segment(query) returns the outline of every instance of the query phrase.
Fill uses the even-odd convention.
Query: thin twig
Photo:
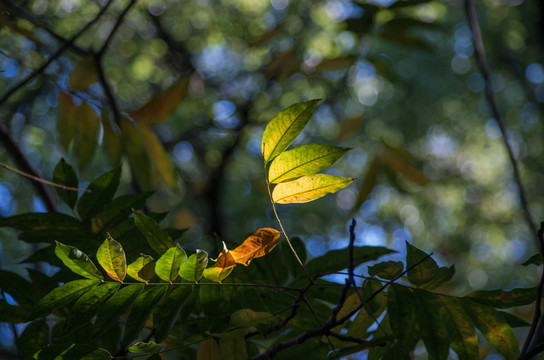
[[[474,52],[477,63],[481,73],[485,81],[485,92],[487,100],[492,112],[492,114],[496,121],[501,132],[502,136],[511,164],[515,181],[518,187],[521,206],[523,210],[526,221],[530,230],[534,234],[538,231],[531,215],[526,196],[524,187],[522,183],[518,165],[514,154],[509,142],[505,125],[499,112],[493,89],[489,66],[487,62],[480,28],[476,12],[472,0],[465,0],[465,8],[470,26],[473,36]]]

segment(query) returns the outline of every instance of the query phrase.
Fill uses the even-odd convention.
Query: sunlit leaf
[[[165,294],[154,311],[153,319],[155,330],[155,340],[160,343],[168,337],[174,325],[177,320],[181,310],[189,300],[193,290],[193,286],[181,285],[174,288],[170,288]]]
[[[489,343],[506,359],[516,359],[519,354],[518,344],[511,328],[500,313],[491,307],[476,303],[476,302],[464,298],[460,299],[463,306],[473,321],[476,326]]]
[[[218,257],[215,265],[204,270],[203,277],[211,281],[220,282],[224,279],[229,275],[236,264],[234,258],[230,252],[225,247]]]
[[[169,155],[155,133],[145,125],[141,124],[138,128],[152,165],[159,175],[170,188],[175,188],[176,178],[174,168],[171,159]]]
[[[184,262],[182,264],[179,271],[179,274],[181,278],[187,281],[195,282],[199,280],[202,276],[205,269],[208,263],[208,255],[205,251],[197,249],[195,254],[193,254]]]
[[[120,243],[108,236],[98,249],[97,256],[98,261],[111,279],[122,283],[126,275],[127,269],[126,258],[125,253]]]
[[[62,158],[57,164],[53,173],[53,182],[69,187],[76,188],[78,187],[78,179],[76,174],[73,168]],[[71,191],[60,188],[55,188],[57,192],[62,199],[66,204],[72,208],[74,207],[77,201],[78,197],[78,191]]]
[[[77,62],[69,77],[68,84],[71,89],[81,91],[85,90],[97,80],[96,61],[94,56],[88,56]]]
[[[147,103],[130,115],[135,121],[150,125],[155,125],[160,124],[170,119],[176,109],[181,103],[186,96],[190,79],[188,75],[187,77],[181,78],[167,89],[158,93]]]
[[[101,119],[103,131],[103,145],[106,151],[110,164],[115,167],[119,166],[123,152],[123,146],[122,141],[120,135],[120,131],[113,125],[109,116],[107,112],[103,111],[101,114]]]
[[[156,251],[160,256],[164,253],[170,248],[174,246],[172,239],[169,236],[160,226],[157,222],[148,216],[138,212],[134,212],[134,221],[136,225],[143,233],[152,249]]]
[[[151,190],[151,162],[147,150],[143,141],[137,124],[129,121],[129,120],[122,117],[120,126],[121,136],[126,154],[131,165],[131,171],[133,172],[133,176],[143,190]]]
[[[328,252],[324,255],[310,260],[305,266],[308,272],[311,274],[315,273],[328,274],[340,271],[347,268],[349,256],[348,249],[343,249],[339,250],[333,250]],[[353,255],[356,266],[363,263],[376,260],[382,256],[395,252],[396,251],[383,247],[362,246],[364,247],[353,247]]]
[[[141,254],[140,257],[130,264],[128,265],[127,270],[127,274],[134,279],[143,282],[147,282],[152,278],[155,273],[155,263],[153,257],[149,256],[150,255]]]
[[[77,130],[74,142],[75,153],[77,154],[79,168],[84,169],[89,164],[93,157],[98,144],[100,129],[100,120],[97,114],[93,108],[84,101],[76,110],[74,115],[77,120]]]
[[[33,358],[34,353],[48,345],[49,341],[49,327],[46,321],[42,320],[38,320],[28,324],[25,328],[19,339],[19,345],[22,357],[23,360],[28,360]]]
[[[156,261],[155,268],[155,273],[163,280],[168,282],[172,282],[178,277],[181,264],[188,258],[184,250],[177,246],[170,248]]]
[[[102,280],[103,276],[102,274],[88,256],[75,247],[65,245],[57,241],[55,249],[55,253],[62,261],[67,267],[75,273],[89,279],[93,279]]]
[[[312,201],[321,197],[329,193],[333,193],[347,186],[356,179],[323,174],[315,174],[317,175],[305,176],[296,180],[282,183],[276,185],[272,193],[272,198],[275,203],[283,204],[292,203],[303,203]]]
[[[310,144],[306,145],[302,145],[291,150],[279,154],[271,163],[268,174],[269,183],[279,183],[298,178],[303,176],[312,175],[331,165],[350,149],[327,145],[315,144]]]
[[[406,241],[406,260],[407,268],[410,269],[407,274],[409,281],[416,286],[428,283],[438,275],[438,264],[427,254],[413,246]]]
[[[436,298],[439,302],[441,306],[440,311],[443,321],[448,331],[451,346],[461,360],[466,359],[477,359],[479,355],[479,349],[477,336],[473,321],[465,311],[458,299],[449,296],[441,295],[436,295]]]
[[[388,262],[383,262],[373,265],[368,268],[369,275],[379,277],[388,280],[392,280],[398,277],[402,273],[404,269],[404,265],[402,262],[394,261],[386,261]]]
[[[59,141],[66,150],[68,150],[72,141],[76,134],[77,124],[77,120],[75,116],[77,107],[74,103],[71,95],[63,92],[59,92],[58,98],[57,119],[57,131],[59,135]]]
[[[99,335],[108,329],[112,324],[116,323],[118,318],[126,311],[136,298],[140,295],[144,288],[144,285],[128,285],[119,290],[104,303],[97,315],[93,328],[94,335]]]
[[[252,259],[264,256],[274,249],[278,241],[281,234],[279,231],[271,228],[261,228],[252,235],[247,238],[243,243],[230,252],[236,263],[239,263],[248,266]]]
[[[111,202],[119,185],[121,173],[121,169],[118,168],[104,174],[90,183],[88,187],[90,191],[83,194],[78,203],[78,213],[82,220],[87,220],[99,213],[99,212]]]
[[[232,332],[228,335],[220,337],[220,347],[222,358],[224,360],[248,360],[247,347],[243,332],[237,331],[239,332]]]
[[[262,145],[262,152],[265,162],[269,162],[285,150],[291,144],[304,128],[315,110],[317,103],[321,100],[312,100],[307,102],[295,104],[277,114],[268,124],[263,134]]]
[[[157,353],[162,351],[163,347],[153,341],[149,341],[151,342],[138,342],[128,348],[129,352],[134,353]]]
[[[210,337],[202,341],[199,345],[197,351],[196,360],[222,360],[220,349],[218,343],[214,339]]]
[[[33,309],[28,319],[34,319],[38,317],[42,317],[48,315],[53,309],[65,306],[85,293],[89,291],[97,285],[99,284],[99,280],[74,280],[54,289],[39,301],[39,302]]]
[[[528,305],[536,301],[537,288],[518,288],[510,291],[499,290],[480,290],[467,294],[466,298],[481,304],[498,308],[508,308],[516,306]]]
[[[143,293],[138,296],[134,302],[125,327],[123,338],[123,343],[128,344],[132,342],[143,328],[146,321],[161,297],[166,290],[166,286],[156,286],[154,287],[148,287]]]

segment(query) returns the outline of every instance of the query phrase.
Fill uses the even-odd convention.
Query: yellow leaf
[[[166,184],[171,188],[175,187],[176,180],[174,168],[169,155],[160,141],[150,128],[144,124],[139,124],[138,128],[142,140],[144,144],[152,164]]]
[[[277,184],[272,193],[272,198],[275,203],[285,204],[290,203],[303,203],[312,201],[321,197],[329,193],[335,192],[348,185],[356,179],[335,176],[323,174],[318,174],[310,176],[305,176],[293,181]]]
[[[68,150],[76,132],[76,128],[75,113],[77,108],[69,94],[63,92],[59,92],[58,101],[57,124],[57,129],[59,136],[59,141],[66,150]]]
[[[113,166],[117,166],[120,164],[122,153],[122,144],[119,132],[114,126],[111,122],[107,112],[103,111],[101,117],[103,129],[103,143],[111,165]]]
[[[167,89],[157,94],[147,103],[130,115],[135,121],[149,125],[154,125],[162,123],[168,120],[173,114],[176,109],[187,95],[190,77],[189,76],[180,79]]]
[[[83,59],[76,64],[69,77],[69,87],[74,90],[83,91],[85,90],[96,81],[97,77],[95,57],[90,56]]]
[[[261,228],[252,235],[247,238],[242,244],[230,252],[236,263],[240,263],[246,266],[248,266],[252,259],[264,256],[274,249],[278,242],[281,233],[275,229],[269,228]]]
[[[214,266],[204,270],[203,277],[211,281],[220,282],[229,275],[236,264],[234,258],[224,244],[224,248],[222,252],[218,257]]]

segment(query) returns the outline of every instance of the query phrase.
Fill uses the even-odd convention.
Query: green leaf
[[[461,298],[461,303],[473,321],[476,326],[489,343],[506,359],[516,359],[520,353],[516,339],[512,330],[500,312],[488,306],[480,304],[465,298]]]
[[[111,279],[122,283],[126,275],[127,269],[126,258],[125,253],[120,243],[109,236],[106,239],[98,249],[97,256],[98,261]]]
[[[329,193],[333,193],[347,186],[356,179],[323,174],[315,174],[317,175],[305,176],[296,180],[277,184],[274,188],[272,194],[272,198],[275,203],[283,204],[292,203],[303,203],[312,201],[321,197]]]
[[[417,305],[417,299],[413,293],[412,289],[396,284],[392,284],[388,289],[388,294],[387,299],[388,303],[387,308],[388,310],[389,324],[393,333],[405,351],[411,351],[420,338],[419,332],[417,330],[416,314],[415,309]]]
[[[275,316],[270,313],[266,312],[257,312],[250,309],[239,309],[231,314],[230,321],[230,326],[241,327],[254,327],[259,325],[275,323],[277,320]]]
[[[175,188],[176,180],[175,170],[170,157],[163,145],[156,135],[144,124],[140,124],[138,128],[139,132],[147,151],[152,165],[156,172],[171,189]]]
[[[147,353],[149,354],[161,352],[163,349],[163,347],[153,341],[149,341],[151,342],[138,342],[128,348],[129,352],[134,353]]]
[[[404,270],[404,265],[402,262],[392,261],[388,261],[386,262],[382,262],[369,267],[368,272],[370,276],[376,276],[388,280],[392,280],[396,278],[401,275]]]
[[[146,199],[154,193],[150,192],[141,192],[143,193],[124,195],[117,197],[111,201],[112,202],[96,216],[92,220],[92,229],[93,233],[98,234],[104,230],[112,227],[127,219],[130,214],[132,214],[133,210],[142,208],[145,204]]]
[[[301,132],[313,114],[317,105],[320,100],[311,100],[311,101],[295,104],[277,114],[268,124],[263,134],[262,145],[262,152],[265,163],[267,163],[286,150],[289,146]]]
[[[127,266],[127,274],[136,280],[143,282],[147,282],[154,276],[155,272],[155,263],[153,257],[141,253],[139,258]]]
[[[220,337],[220,347],[222,358],[224,360],[244,360],[248,359],[247,351],[247,347],[243,332],[238,331],[232,332],[228,335]]]
[[[105,360],[113,358],[107,350],[88,345],[80,344],[58,343],[45,348],[37,354],[37,360],[71,360],[75,359],[82,360]]]
[[[27,322],[27,311],[21,307],[9,304],[6,300],[0,298],[0,323],[4,322],[5,323],[23,323]]]
[[[78,249],[74,247],[65,245],[57,241],[55,249],[55,253],[70,270],[79,275],[85,277],[89,279],[93,279],[102,280],[103,276],[89,257]]]
[[[333,250],[320,257],[310,260],[306,266],[307,271],[311,274],[319,272],[321,274],[328,274],[340,271],[347,268],[348,265],[349,253],[348,249],[342,249],[340,250]],[[354,247],[354,260],[356,266],[363,263],[376,260],[380,257],[394,252],[396,251],[383,247],[362,246],[364,247]]]
[[[71,309],[64,325],[64,333],[71,330],[78,325],[89,322],[99,310],[100,306],[114,294],[115,294],[121,285],[117,283],[104,283],[92,289],[84,294],[79,298]]]
[[[429,256],[424,252],[411,245],[406,240],[406,247],[407,251],[406,258],[407,268],[410,269],[407,274],[409,282],[417,286],[422,285],[431,281],[438,275],[438,264]],[[413,266],[419,262],[420,262],[417,266]]]
[[[0,270],[0,288],[3,292],[7,293],[16,301],[18,305],[26,311],[30,310],[39,299],[39,296],[34,285],[26,279],[15,273],[8,271],[4,271]]]
[[[529,327],[532,325],[531,324],[515,315],[507,312],[502,311],[498,311],[505,320],[509,325],[509,326],[513,328],[518,327]]]
[[[99,335],[108,329],[111,325],[115,323],[120,316],[126,312],[126,311],[136,298],[140,295],[144,288],[144,285],[135,284],[124,287],[111,296],[104,304],[98,313],[93,328],[94,334],[95,336]]]
[[[121,173],[121,168],[116,169],[108,172],[91,182],[88,187],[90,191],[83,194],[78,203],[78,214],[82,220],[87,220],[99,213],[99,212],[111,202],[119,185]]]
[[[472,319],[466,312],[458,299],[449,296],[441,295],[436,295],[437,300],[439,301],[441,306],[440,311],[442,315],[442,319],[448,331],[450,340],[450,344],[460,360],[467,359],[467,360],[479,358],[479,349],[477,336]]]
[[[315,174],[324,168],[331,165],[350,149],[346,148],[317,144],[310,144],[308,145],[303,145],[288,151],[282,153],[273,160],[268,171],[268,178],[270,183],[279,183],[299,178],[301,177]]]
[[[4,218],[0,218],[0,227],[10,227],[27,232],[34,231],[45,230],[49,231],[56,230],[61,230],[82,231],[81,225],[79,221],[73,217],[62,213],[46,212],[48,213],[27,213]]]
[[[163,280],[168,282],[172,282],[178,277],[181,264],[188,258],[184,250],[178,245],[167,250],[157,261],[155,267],[155,273]]]
[[[33,355],[39,350],[47,346],[49,342],[49,327],[46,321],[42,320],[37,320],[27,325],[24,330],[19,339],[19,347],[23,360],[28,360],[33,359]]]
[[[419,332],[427,350],[430,359],[447,359],[449,352],[449,334],[447,329],[441,312],[442,308],[440,303],[435,295],[426,291],[414,289],[413,294],[417,300],[416,311],[416,320],[418,324]]]
[[[197,249],[195,254],[193,254],[184,262],[182,264],[179,271],[179,274],[181,278],[187,281],[196,282],[202,277],[204,270],[208,263],[208,255],[205,251]]]
[[[69,187],[78,188],[78,179],[76,174],[73,168],[62,158],[61,159],[54,169],[53,178],[53,182]],[[78,191],[67,190],[59,188],[55,188],[57,192],[61,198],[66,204],[72,208],[74,208],[78,198]]]
[[[214,339],[210,337],[202,341],[199,345],[197,351],[196,360],[221,360],[221,354],[219,346]]]
[[[120,124],[121,136],[126,154],[129,160],[133,174],[133,179],[134,177],[142,190],[147,190],[151,189],[151,165],[148,153],[144,143],[138,130],[138,125],[123,117]]]
[[[230,253],[230,251],[226,251],[224,250],[218,257],[215,265],[204,270],[203,277],[211,281],[216,282],[220,282],[230,275],[236,263],[233,257]]]
[[[532,256],[524,262],[522,264],[523,266],[527,266],[532,264],[535,265],[539,266],[543,264],[544,263],[544,259],[542,255],[539,253],[536,254]]]
[[[367,310],[363,308],[357,314],[349,326],[348,331],[348,335],[355,336],[361,338],[367,338],[368,336],[367,329],[376,322],[376,320],[383,312],[387,306],[387,299],[383,291],[381,282],[375,279],[366,279],[363,284],[363,295],[365,299],[371,298],[369,296],[375,295],[371,302],[367,302],[367,307],[374,315],[370,316]]]
[[[66,93],[61,91],[58,96],[57,126],[57,131],[59,135],[59,141],[66,150],[68,150],[76,133],[77,123],[75,115],[77,107],[74,103],[72,96]]]
[[[145,236],[150,246],[154,250],[160,255],[164,254],[168,249],[173,247],[174,245],[172,240],[169,236],[160,226],[157,222],[148,216],[145,215],[138,212],[134,212],[134,221],[136,225],[142,232]]]
[[[140,295],[135,300],[130,313],[128,317],[123,337],[123,342],[127,344],[131,343],[138,335],[143,328],[146,321],[160,298],[166,290],[166,286],[157,286],[153,287],[150,287]]]
[[[496,290],[481,290],[470,293],[466,295],[466,298],[478,303],[498,308],[510,308],[510,307],[526,305],[533,303],[536,300],[537,288],[518,288],[510,291],[505,291],[500,289]]]
[[[42,317],[48,315],[53,309],[65,306],[85,293],[89,291],[99,284],[99,280],[74,280],[54,289],[39,301],[37,305],[33,309],[28,319],[34,319],[38,317]]]
[[[210,319],[214,319],[218,315],[221,310],[222,300],[221,294],[222,290],[220,286],[210,285],[199,285],[198,298],[202,309],[206,318]]]
[[[436,288],[448,281],[454,276],[455,272],[455,264],[450,267],[440,267],[437,272],[436,276],[431,280],[418,287],[425,289],[431,290]]]
[[[193,291],[193,286],[181,285],[165,294],[155,310],[153,315],[153,319],[155,328],[155,339],[157,342],[161,342],[167,338],[171,331],[179,315],[182,308],[190,297]]]
[[[84,102],[76,108],[75,119],[77,119],[77,127],[76,136],[74,142],[74,147],[78,160],[79,169],[84,169],[89,164],[93,157],[98,143],[100,131],[100,120],[94,109],[88,104],[88,103]]]

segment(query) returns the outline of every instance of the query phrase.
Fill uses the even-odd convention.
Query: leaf
[[[121,159],[123,152],[123,147],[120,135],[120,130],[113,125],[111,120],[107,112],[103,111],[101,114],[101,119],[103,131],[103,144],[110,163],[113,167],[117,167],[120,165]]]
[[[438,275],[438,265],[433,259],[424,252],[411,245],[407,241],[405,242],[407,251],[406,258],[407,269],[410,269],[407,274],[409,282],[417,286],[422,285],[431,281]],[[418,266],[413,266],[418,263],[419,262]]]
[[[10,227],[27,232],[33,231],[44,230],[50,231],[53,230],[63,230],[80,231],[82,230],[80,222],[73,217],[62,213],[47,212],[45,213],[27,213],[4,218],[0,218],[0,227]]]
[[[177,246],[168,249],[156,262],[155,269],[155,273],[163,280],[168,282],[172,282],[178,277],[181,264],[188,258],[184,250]]]
[[[123,337],[123,342],[127,344],[131,343],[138,335],[144,326],[146,321],[156,305],[159,299],[167,288],[163,286],[157,286],[155,287],[150,287],[140,295],[135,300],[130,313],[128,317]]]
[[[455,265],[453,265],[449,267],[440,267],[437,272],[436,276],[430,281],[418,287],[425,289],[431,290],[436,288],[448,281],[455,275]]]
[[[360,191],[359,192],[356,203],[354,208],[357,209],[367,200],[373,189],[377,183],[377,178],[379,173],[381,169],[380,167],[380,163],[377,159],[373,159],[369,166],[365,176],[362,182]]]
[[[39,301],[37,305],[33,309],[28,319],[34,319],[38,317],[43,317],[49,314],[53,309],[62,307],[68,304],[93,288],[99,284],[99,280],[74,280],[54,289]]]
[[[162,342],[168,337],[179,315],[182,308],[187,302],[193,291],[193,286],[181,285],[166,293],[156,308],[153,315],[154,326],[155,328],[155,333],[154,337],[157,342]]]
[[[414,295],[412,289],[396,284],[392,284],[388,289],[387,304],[389,324],[393,333],[405,351],[411,351],[416,344],[420,337],[419,333],[417,329],[416,314],[415,309],[417,305],[417,300]]]
[[[506,359],[516,359],[519,354],[519,350],[517,342],[513,332],[511,328],[500,313],[496,310],[492,308],[475,302],[465,298],[460,299],[461,303],[473,321],[476,326],[489,343]]]
[[[303,203],[312,201],[321,197],[329,193],[333,193],[347,186],[357,179],[334,176],[323,174],[315,174],[317,175],[305,176],[293,181],[281,183],[275,186],[272,193],[272,198],[275,203],[283,204],[292,203]]]
[[[281,233],[275,229],[269,228],[262,228],[257,230],[254,234],[250,236],[240,245],[230,252],[236,263],[239,263],[248,266],[252,259],[264,256],[274,249],[278,242]]]
[[[182,264],[179,270],[179,274],[181,278],[187,281],[196,282],[201,278],[206,267],[208,263],[208,255],[205,251],[197,249],[195,254],[193,254],[184,262]]]
[[[126,154],[129,160],[133,174],[133,178],[135,178],[141,189],[146,190],[151,189],[151,165],[148,153],[139,131],[136,123],[131,122],[127,119],[123,117],[121,120],[120,128],[121,136]]]
[[[127,266],[127,274],[136,280],[143,282],[147,282],[154,276],[155,272],[154,267],[155,269],[155,263],[153,257],[149,256],[150,255],[141,254],[139,258]]]
[[[202,341],[199,345],[196,356],[196,360],[222,360],[220,349],[218,343],[214,339],[210,337]]]
[[[532,264],[535,265],[539,266],[543,264],[544,263],[544,259],[542,255],[539,253],[536,254],[532,256],[524,262],[522,264],[523,266],[527,266]]]
[[[120,243],[108,236],[98,249],[97,256],[98,261],[110,278],[121,283],[125,279],[127,268],[125,253]]]
[[[77,125],[76,118],[75,116],[77,107],[74,103],[71,95],[64,92],[59,92],[58,99],[57,122],[57,131],[59,135],[59,141],[66,150],[68,150],[73,139],[76,133]]]
[[[77,63],[74,68],[70,74],[69,78],[68,83],[69,88],[79,91],[84,91],[97,80],[96,61],[94,56],[87,56]]]
[[[0,270],[0,288],[4,293],[8,293],[24,311],[28,312],[36,303],[39,299],[39,296],[34,285],[28,281],[28,280],[13,272]]]
[[[78,214],[82,220],[88,220],[97,214],[111,202],[119,185],[121,173],[121,168],[118,168],[104,174],[90,183],[88,187],[89,192],[84,193],[81,197],[78,203]]]
[[[100,121],[97,114],[93,108],[84,101],[79,107],[77,107],[74,115],[77,120],[77,129],[74,142],[74,147],[78,160],[79,169],[84,169],[89,164],[93,157],[98,144],[100,129]]]
[[[505,320],[509,325],[509,326],[513,328],[518,327],[529,327],[532,325],[531,324],[515,315],[507,312],[502,311],[498,311]]]
[[[407,179],[419,185],[423,186],[429,183],[430,181],[425,174],[410,163],[408,159],[403,158],[395,149],[387,146],[381,155],[381,158],[385,164],[397,174],[401,174]]]
[[[159,225],[157,222],[148,216],[145,215],[138,212],[134,212],[134,221],[136,225],[142,232],[145,236],[151,248],[161,255],[174,246],[172,239],[169,236]]]
[[[443,321],[448,331],[450,340],[450,344],[453,349],[461,360],[466,359],[477,359],[479,356],[479,349],[477,336],[472,319],[465,311],[459,300],[453,297],[442,295],[436,295],[437,300],[440,302],[441,307],[440,311]]]
[[[315,110],[317,103],[321,100],[317,99],[306,102],[294,104],[276,115],[268,124],[263,133],[262,146],[262,153],[266,164],[273,159],[288,148],[288,147],[300,133],[306,125]]]
[[[62,158],[57,164],[54,170],[53,177],[53,182],[69,187],[78,188],[78,179],[76,174],[73,168]],[[72,208],[74,208],[78,198],[78,191],[71,191],[59,188],[55,188],[57,192],[61,198],[66,204]]]
[[[404,270],[404,265],[402,262],[392,261],[388,261],[386,262],[382,262],[369,267],[368,272],[370,276],[376,276],[388,280],[392,280],[396,278],[401,275]]]
[[[27,325],[24,330],[19,339],[19,344],[22,357],[23,360],[28,360],[33,359],[34,353],[48,345],[49,341],[49,327],[46,321],[42,320],[37,320]]]
[[[270,183],[279,183],[314,174],[336,162],[336,161],[351,148],[344,148],[327,145],[310,144],[300,146],[280,154],[272,161],[268,173],[268,178]]]
[[[306,268],[309,273],[312,274],[319,272],[321,274],[328,274],[340,271],[347,268],[349,256],[348,249],[342,249],[340,250],[333,250],[320,257],[312,259],[306,264]],[[354,247],[354,260],[356,266],[363,263],[376,260],[380,257],[394,252],[396,251],[383,247],[362,246],[364,247]]]
[[[21,307],[9,304],[6,300],[0,298],[0,323],[23,323],[27,322],[27,311]]]
[[[239,309],[232,313],[230,319],[230,325],[237,327],[254,327],[259,325],[275,323],[277,320],[275,316],[270,313],[266,312],[257,312],[250,309]]]
[[[73,330],[77,325],[89,322],[99,310],[100,306],[114,294],[115,294],[121,285],[117,283],[104,283],[92,289],[84,294],[79,298],[71,309],[64,324],[64,331],[65,335],[69,331]]]
[[[481,290],[470,293],[466,295],[466,298],[481,304],[498,308],[510,308],[510,307],[526,305],[533,303],[536,300],[537,288],[518,288],[510,291],[505,291],[500,289],[496,290]]]
[[[224,249],[218,257],[216,262],[214,266],[204,270],[203,277],[211,281],[220,282],[224,279],[229,275],[236,264],[234,258],[230,252],[226,248],[224,245]]]
[[[170,119],[176,109],[187,95],[190,76],[181,78],[167,89],[157,94],[147,103],[130,115],[135,121],[149,125],[158,125]]]
[[[156,171],[166,184],[171,188],[175,188],[176,181],[176,177],[173,164],[169,155],[166,151],[163,145],[156,135],[145,125],[141,124],[138,128],[143,142],[144,143],[152,165]]]
[[[243,332],[234,332],[227,336],[222,336],[220,339],[220,347],[222,358],[224,360],[244,360],[248,359],[246,342],[244,336]]]
[[[138,342],[128,348],[129,352],[134,353],[149,353],[147,354],[157,353],[161,352],[163,349],[163,347],[153,341],[149,341],[151,342]]]
[[[114,226],[127,219],[130,214],[132,214],[133,210],[142,208],[145,204],[146,199],[150,197],[153,193],[151,192],[142,192],[140,193],[124,195],[114,198],[108,206],[92,219],[91,230],[92,228],[93,233],[98,234],[105,230]]]
[[[447,359],[449,352],[449,346],[448,331],[441,313],[441,305],[436,296],[429,292],[415,289],[413,293],[417,300],[416,311],[416,319],[418,323],[419,333],[424,343],[430,359]]]
[[[70,270],[79,275],[91,279],[102,280],[103,276],[89,257],[78,249],[74,247],[65,245],[57,241],[55,249],[55,253]]]
[[[122,288],[110,297],[104,304],[98,313],[93,328],[94,336],[98,336],[108,329],[112,324],[116,323],[117,319],[126,311],[136,298],[140,295],[144,288],[144,285],[135,284],[133,285],[129,285]]]
[[[363,308],[357,314],[349,326],[347,334],[361,338],[368,338],[368,328],[373,325],[387,307],[387,298],[383,291],[381,282],[375,279],[368,279],[364,281],[362,290],[364,298],[368,300],[371,296],[375,296],[371,301],[367,301],[367,308],[372,312],[373,316],[370,316],[367,310]]]

